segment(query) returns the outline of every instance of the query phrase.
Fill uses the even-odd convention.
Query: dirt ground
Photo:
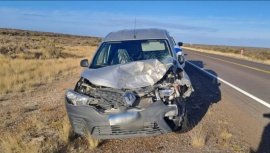
[[[172,133],[151,137],[123,139],[101,140],[97,148],[91,148],[86,138],[76,137],[70,133],[69,125],[66,116],[64,104],[64,94],[66,89],[73,88],[80,75],[69,76],[64,79],[60,79],[54,82],[50,85],[44,85],[33,91],[14,95],[8,95],[0,102],[1,108],[0,112],[1,120],[0,132],[5,134],[0,140],[1,144],[0,148],[0,152],[94,152],[249,152],[257,149],[251,146],[252,142],[247,142],[242,135],[244,132],[236,129],[235,126],[239,126],[230,121],[230,117],[222,104],[227,101],[221,100],[221,93],[218,82],[200,73],[186,65],[186,71],[189,75],[195,91],[187,101],[189,118],[192,128],[187,132],[182,134],[176,133]]]

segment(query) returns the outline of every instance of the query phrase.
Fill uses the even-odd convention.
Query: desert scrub
[[[60,47],[56,47],[55,44],[51,43],[53,44],[49,44],[45,46],[44,50],[45,50],[42,55],[41,57],[44,58],[57,58],[62,57],[62,50],[64,50]]]
[[[2,134],[0,138],[0,152],[9,153],[27,153],[31,152],[35,153],[40,152],[56,152],[62,147],[69,142],[71,137],[73,136],[67,115],[66,114],[64,107],[60,106],[61,104],[60,102],[57,106],[43,105],[39,107],[15,105],[11,105],[7,106],[10,110],[12,108],[14,112],[12,114],[9,119],[5,121],[0,129]],[[7,116],[4,109],[1,115],[3,118]]]
[[[207,129],[204,125],[200,124],[196,126],[195,126],[189,133],[191,140],[191,144],[192,146],[197,148],[205,146],[208,135],[208,133]]]
[[[80,36],[52,33],[45,32],[29,31],[22,30],[6,29],[0,28],[0,55],[3,55],[8,58],[32,59],[40,59],[63,58],[69,58],[74,56],[75,58],[82,57],[74,52],[67,54],[64,49],[66,46],[71,47],[94,47],[96,48],[101,41],[101,38],[96,37]],[[87,54],[82,55],[86,56]]]
[[[27,43],[31,49],[42,46],[44,44],[49,41],[53,41],[55,45],[72,46],[93,46],[97,47],[97,45],[101,42],[102,38],[97,37],[81,36],[53,33],[48,32],[44,32],[30,31],[24,30],[6,29],[0,28],[0,44],[6,44],[12,42],[18,43],[23,42]]]
[[[244,56],[253,60],[266,61],[264,62],[270,61],[270,48],[266,48],[250,47],[244,47],[230,46],[226,46],[208,45],[204,45],[194,44],[192,45],[188,44],[184,44],[184,48],[186,47],[187,49],[190,48],[201,50],[208,51],[216,52],[226,54],[232,54],[236,56],[240,56],[241,52],[242,49],[243,51],[243,56]]]
[[[18,30],[6,29],[0,29],[0,63],[1,67],[0,72],[1,79],[0,80],[0,98],[8,93],[27,91],[44,84],[50,83],[60,78],[74,74],[78,75],[81,70],[79,63],[82,58],[86,58],[90,59],[96,48],[96,44],[102,40],[99,38],[68,35],[51,33]]]
[[[79,75],[81,69],[79,65],[81,59],[86,58],[90,59],[94,52],[97,47],[87,46],[76,46],[70,47],[63,46],[64,51],[61,54],[66,58],[43,59],[39,57],[43,55],[39,52],[32,52],[32,54],[17,54],[15,58],[11,58],[4,55],[0,54],[0,63],[1,67],[0,72],[1,79],[0,80],[0,98],[4,96],[5,94],[9,93],[13,93],[31,90],[44,84],[51,83],[55,80],[68,76],[73,75]],[[36,56],[36,58],[31,56]]]
[[[0,89],[1,87],[0,95],[1,95],[13,92],[19,92],[31,89],[38,86],[43,84],[50,83],[57,79],[74,74],[79,74],[80,69],[79,65],[80,59],[58,59],[36,60],[13,59],[12,59],[2,57],[0,60],[1,69],[0,72],[1,79],[0,80]]]
[[[89,135],[89,130],[87,134],[85,137],[87,141],[90,148],[97,148],[102,141],[103,140],[97,139],[92,137],[90,133]]]

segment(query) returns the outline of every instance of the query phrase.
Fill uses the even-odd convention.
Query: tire
[[[173,132],[177,133],[183,133],[187,132],[191,129],[190,126],[190,125],[187,113],[186,112],[184,116],[183,117],[183,121],[182,119],[181,125],[178,129]]]

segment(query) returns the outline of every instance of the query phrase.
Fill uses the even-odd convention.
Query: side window
[[[173,42],[175,46],[176,44],[176,43],[173,37],[171,37],[171,38]]]
[[[177,58],[174,48],[174,40],[173,42],[172,37],[168,37],[169,43],[171,47],[172,51],[171,49],[172,52],[171,53],[174,58]]]
[[[107,44],[109,45],[107,45],[104,47],[102,49],[97,56],[98,57],[95,62],[97,66],[98,65],[102,65],[107,64],[108,58],[109,52],[110,54],[111,45]]]

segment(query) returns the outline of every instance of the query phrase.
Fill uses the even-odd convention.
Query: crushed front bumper
[[[75,133],[84,136],[88,132],[95,138],[102,139],[125,138],[137,137],[148,136],[152,136],[170,132],[173,130],[169,126],[164,119],[166,113],[175,109],[166,105],[160,101],[152,103],[148,108],[142,111],[138,112],[140,117],[133,121],[127,124],[111,125],[109,120],[110,114],[106,114],[98,111],[95,107],[89,106],[77,106],[71,105],[68,101],[65,97],[65,103],[68,116],[72,127]]]

